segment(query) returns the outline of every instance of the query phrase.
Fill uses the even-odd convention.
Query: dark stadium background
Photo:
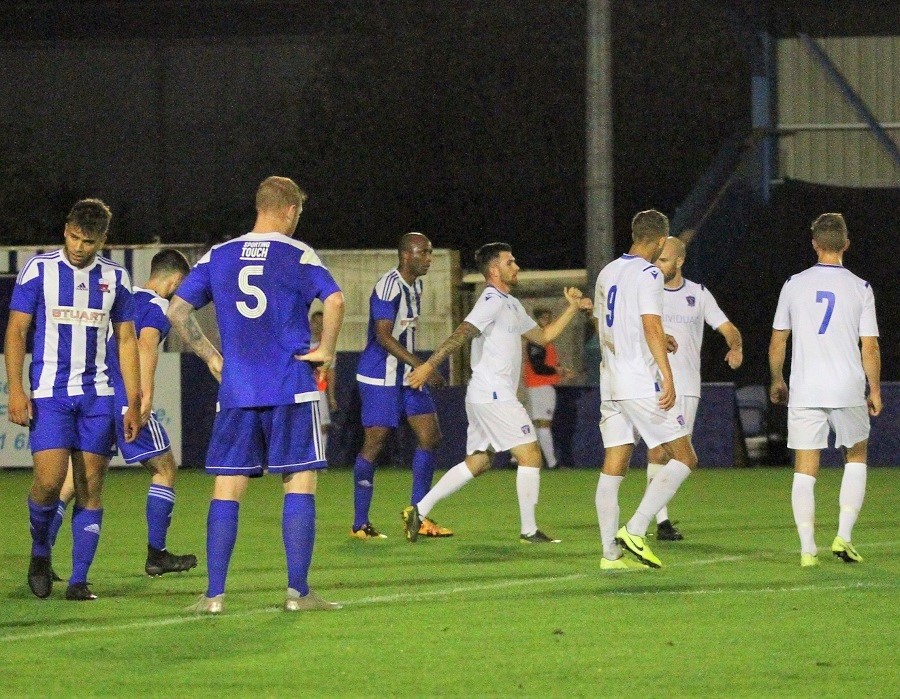
[[[208,242],[242,233],[252,223],[252,192],[261,178],[274,172],[294,176],[311,195],[298,235],[319,248],[393,247],[400,232],[416,228],[429,234],[437,247],[459,248],[468,267],[473,249],[491,238],[508,240],[525,268],[579,268],[585,265],[585,2],[559,0],[473,0],[469,2],[246,1],[138,2],[7,2],[0,9],[0,66],[24,46],[59,46],[58,58],[41,67],[62,81],[73,72],[92,69],[70,50],[77,45],[155,47],[238,41],[248,46],[269,44],[284,36],[303,36],[310,49],[275,65],[242,66],[248,101],[222,101],[221,78],[231,67],[199,74],[188,95],[166,95],[167,100],[188,99],[209,118],[201,129],[178,123],[182,137],[163,145],[154,140],[155,105],[136,115],[127,75],[107,71],[96,76],[98,89],[59,100],[8,68],[0,73],[0,167],[0,232],[3,244],[55,242],[67,207],[77,197],[96,194],[110,202],[116,215],[112,242]],[[622,1],[612,2],[615,224],[618,254],[628,246],[628,220],[635,210],[653,206],[673,215],[728,136],[750,123],[750,70],[748,59],[722,8],[732,6],[775,35],[899,33],[896,2]],[[717,255],[728,260],[702,275],[747,337],[747,365],[739,382],[764,381],[769,321],[784,278],[814,261],[804,231],[814,214],[836,209],[846,211],[854,241],[846,264],[872,282],[878,295],[886,378],[896,378],[900,305],[888,256],[900,203],[899,191],[855,192],[788,183],[775,189],[771,204],[754,215],[740,244],[730,244]],[[731,379],[715,341],[707,342],[705,380]],[[285,75],[302,75],[301,89],[259,102],[268,81],[283,80]],[[134,137],[108,144],[103,126],[126,118],[136,123]],[[74,113],[62,134],[56,120],[36,121],[33,114]],[[701,238],[691,249],[715,249],[717,241]],[[150,80],[164,95],[166,74]]]

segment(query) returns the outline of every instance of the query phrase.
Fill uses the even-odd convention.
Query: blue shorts
[[[124,427],[124,422],[121,418],[115,421],[117,446],[126,463],[130,464],[147,461],[152,458],[163,454],[170,450],[170,440],[164,428],[157,418],[155,413],[151,412],[149,420],[140,430],[136,439],[132,443],[125,442]],[[128,405],[121,405],[117,399],[116,404],[118,414],[123,417]]]
[[[83,395],[40,398],[32,399],[33,411],[29,439],[32,453],[50,449],[67,449],[108,456],[113,447],[115,438],[115,412],[113,396],[97,396]]]
[[[362,427],[381,427],[398,428],[401,416],[409,417],[425,414],[436,413],[436,408],[428,388],[414,389],[408,386],[385,386],[366,384],[358,381],[362,410]]]
[[[215,419],[206,460],[206,473],[217,475],[261,476],[264,468],[273,473],[290,473],[325,468],[326,464],[319,420],[318,400],[294,404],[264,407],[221,409]]]

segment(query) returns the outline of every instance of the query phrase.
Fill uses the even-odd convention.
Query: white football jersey
[[[504,294],[492,286],[487,286],[465,320],[481,332],[472,342],[471,356],[472,376],[467,389],[466,401],[472,403],[516,400],[521,373],[522,351],[521,336],[537,325],[517,299],[509,294]]]
[[[684,279],[682,285],[676,289],[665,288],[663,300],[663,325],[666,333],[674,337],[678,344],[677,352],[667,354],[673,374],[677,396],[700,396],[701,382],[701,348],[704,329],[704,322],[715,330],[728,321],[709,290],[699,283]]]
[[[659,371],[645,338],[641,315],[663,315],[663,275],[657,267],[641,257],[625,254],[605,266],[598,276],[595,290],[594,313],[598,320],[603,363],[608,368],[601,389],[603,399],[619,400],[654,397],[661,386]]]
[[[790,330],[792,334],[792,351],[788,407],[838,408],[865,405],[865,375],[862,364],[859,342],[861,336],[878,337],[878,330],[873,292],[869,284],[840,265],[818,264],[788,279],[782,288],[773,324],[775,330]]]

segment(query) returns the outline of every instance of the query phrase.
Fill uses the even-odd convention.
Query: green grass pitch
[[[455,538],[406,543],[398,516],[409,495],[410,472],[385,468],[377,474],[372,520],[391,537],[371,543],[349,539],[353,475],[335,468],[319,477],[317,543],[310,583],[322,596],[345,603],[343,611],[292,615],[280,611],[286,580],[280,530],[281,486],[277,477],[253,482],[241,510],[240,531],[228,582],[224,615],[199,618],[183,610],[205,589],[205,520],[212,479],[197,471],[182,471],[169,543],[174,552],[197,552],[202,562],[193,572],[154,579],[144,577],[146,473],[113,471],[107,481],[102,542],[90,576],[98,602],[66,603],[61,582],[46,602],[32,598],[25,581],[29,547],[25,500],[31,472],[0,472],[0,508],[7,513],[0,541],[0,692],[4,696],[95,696],[226,697],[347,696],[684,697],[689,696],[900,697],[900,596],[896,469],[870,469],[867,499],[853,538],[866,562],[848,566],[831,557],[829,549],[836,527],[841,470],[823,470],[817,485],[819,568],[802,570],[790,506],[791,470],[702,470],[688,480],[670,507],[687,540],[653,545],[665,567],[661,570],[603,575],[594,502],[596,471],[543,472],[539,526],[564,540],[560,545],[520,545],[514,471],[490,472],[435,508],[433,517],[456,530]],[[620,493],[623,522],[633,512],[645,482],[644,471],[634,471]],[[60,573],[68,573],[71,537],[67,519],[53,559]]]

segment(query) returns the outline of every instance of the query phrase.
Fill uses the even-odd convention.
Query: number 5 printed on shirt
[[[817,334],[824,334],[826,331],[830,322],[835,303],[835,294],[830,291],[816,291],[816,302],[820,303],[824,300],[827,304],[823,320]]]
[[[238,285],[241,292],[256,299],[257,303],[255,307],[251,307],[243,301],[236,302],[237,310],[244,316],[250,319],[256,319],[263,315],[267,307],[267,297],[261,288],[252,284],[250,280],[251,276],[261,276],[264,272],[264,267],[261,265],[249,265],[242,268],[239,274]]]

